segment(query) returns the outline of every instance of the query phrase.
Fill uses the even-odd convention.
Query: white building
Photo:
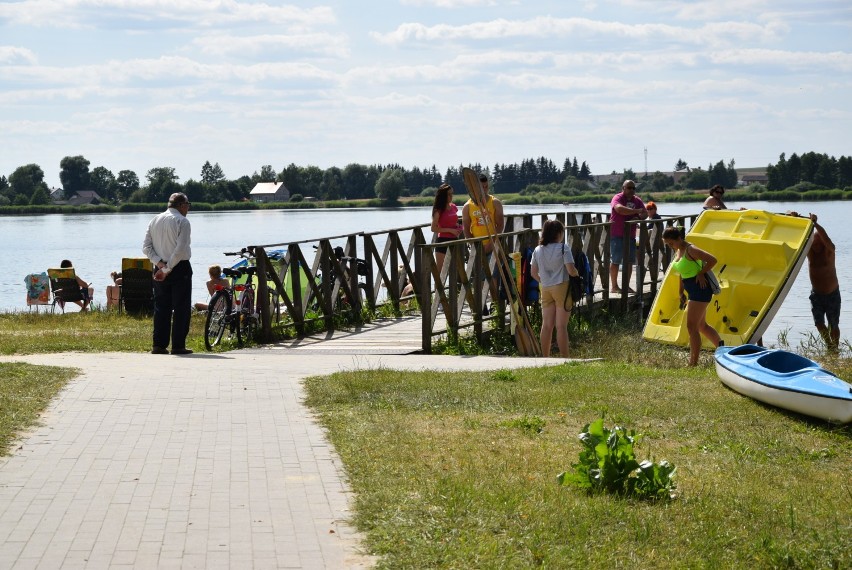
[[[285,187],[283,182],[260,182],[250,191],[250,197],[253,201],[265,203],[276,202],[285,202],[289,200],[290,196],[289,190]]]

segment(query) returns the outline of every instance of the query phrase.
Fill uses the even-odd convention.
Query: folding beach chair
[[[25,277],[25,282],[27,290],[27,305],[30,310],[34,305],[37,311],[39,306],[51,306],[50,295],[50,291],[49,278],[47,272],[43,272],[38,274],[30,274]]]
[[[75,271],[73,267],[66,268],[52,268],[47,270],[51,291],[53,295],[53,307],[58,305],[63,312],[65,304],[71,302],[85,302],[88,292],[84,292],[78,283]]]
[[[122,258],[122,281],[120,289],[120,295],[119,310],[123,310],[130,314],[152,314],[154,304],[153,281],[153,267],[148,258]]]

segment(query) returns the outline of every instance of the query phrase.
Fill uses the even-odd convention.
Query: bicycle
[[[368,273],[366,260],[355,257],[345,255],[342,247],[338,246],[333,248],[334,257],[341,263],[344,273],[342,277],[348,281],[349,272],[354,270],[359,277],[357,290],[352,292],[359,296],[360,306],[362,306],[368,297],[366,284],[363,279]],[[325,290],[326,282],[332,291],[337,284],[338,280],[334,267],[331,267],[327,276],[321,273],[316,275],[316,282],[320,290]],[[341,286],[333,303],[333,307],[336,312],[350,310],[354,304]],[[309,307],[316,312],[321,312],[320,299],[315,295],[311,294]],[[314,244],[313,249],[319,249]]]
[[[234,255],[246,260],[246,265],[223,269],[223,274],[231,280],[231,288],[218,286],[209,303],[205,325],[205,345],[208,350],[219,344],[227,330],[230,337],[236,337],[238,346],[242,346],[244,341],[253,339],[259,327],[261,306],[258,299],[256,303],[256,291],[254,280],[258,270],[256,266],[250,264],[253,259],[252,252],[244,247],[240,252],[226,253],[224,255]],[[274,323],[280,322],[281,314],[279,294],[271,287],[268,291],[271,318]],[[244,279],[245,283],[239,283]]]
[[[230,279],[232,284],[230,288],[218,286],[209,303],[206,317],[204,338],[206,349],[211,350],[221,342],[227,330],[229,337],[236,337],[238,346],[242,346],[245,340],[252,339],[257,329],[259,320],[255,307],[255,290],[252,278],[257,273],[257,268],[253,266],[247,266],[234,269],[230,268],[223,269],[223,274]],[[243,276],[247,277],[246,283],[237,283]]]

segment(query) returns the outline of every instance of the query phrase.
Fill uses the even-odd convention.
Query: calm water
[[[26,310],[24,282],[25,275],[58,266],[62,259],[71,259],[81,277],[95,286],[95,302],[103,304],[111,270],[120,270],[121,258],[142,256],[141,246],[147,224],[154,215],[145,214],[55,215],[0,217],[0,243],[9,268],[0,282],[0,311]],[[193,286],[196,299],[203,300],[205,296],[206,267],[211,264],[229,265],[235,260],[222,255],[246,245],[284,243],[366,231],[376,231],[428,223],[430,219],[429,208],[401,209],[312,210],[306,211],[191,212],[189,216],[192,223],[192,257],[195,274]],[[804,214],[814,211],[836,245],[838,272],[842,285],[852,276],[852,232],[846,225],[852,216],[852,202],[788,203],[752,202],[747,207],[777,212],[794,209]],[[765,343],[774,344],[780,332],[787,331],[789,340],[794,344],[813,329],[808,296],[810,288],[806,263],[765,337]],[[846,328],[852,326],[852,299],[841,284],[844,302],[841,323],[842,338],[847,339]],[[660,204],[660,215],[683,215],[697,212],[696,204]],[[552,205],[507,207],[509,213],[553,212],[561,208]],[[571,206],[569,210],[603,212],[609,209],[603,204]]]

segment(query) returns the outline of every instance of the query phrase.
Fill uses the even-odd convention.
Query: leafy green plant
[[[525,415],[523,416],[503,423],[505,426],[518,429],[527,434],[534,435],[542,433],[546,424],[545,420],[538,416],[534,416]]]
[[[514,371],[505,369],[500,369],[491,374],[491,380],[502,382],[517,382],[518,378]]]
[[[649,460],[639,462],[636,458],[634,447],[643,435],[616,425],[613,429],[606,428],[603,417],[584,427],[579,437],[583,445],[578,463],[572,465],[574,473],[561,472],[557,478],[560,484],[573,484],[591,492],[603,492],[652,500],[673,498],[676,485],[673,479],[677,468],[666,461],[655,463]]]

